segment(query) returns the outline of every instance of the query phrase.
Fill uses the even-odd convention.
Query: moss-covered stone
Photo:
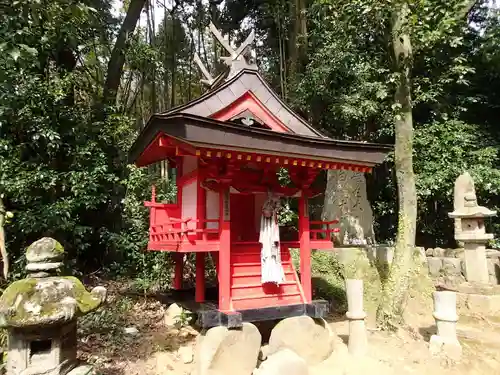
[[[29,246],[26,251],[26,258],[29,263],[34,263],[54,261],[59,261],[63,259],[64,255],[64,248],[59,242],[52,238],[48,237],[44,237],[36,241]]]
[[[69,321],[78,316],[84,315],[99,307],[104,300],[98,296],[86,291],[84,286],[76,277],[49,277],[47,278],[28,278],[15,282],[8,287],[0,298],[0,327],[21,327],[53,324]]]

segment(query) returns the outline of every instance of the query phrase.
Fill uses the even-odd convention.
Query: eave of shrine
[[[229,113],[237,115],[236,107],[241,112],[249,110],[258,117],[264,112],[271,115],[266,117],[266,124],[273,130],[311,136],[324,136],[316,130],[290,108],[272,89],[256,70],[242,69],[230,79],[211,88],[198,98],[190,102],[163,113],[160,115],[170,115],[176,113],[190,114],[205,117],[228,120],[223,115]]]
[[[327,169],[348,169],[365,172],[383,161],[388,152],[392,150],[393,146],[353,141],[344,141],[321,137],[314,137],[253,128],[192,115],[178,113],[167,115],[153,115],[130,150],[130,161],[140,167],[173,157],[185,155],[192,155],[205,158],[222,158],[240,161],[249,161],[265,164],[273,163],[282,166]]]

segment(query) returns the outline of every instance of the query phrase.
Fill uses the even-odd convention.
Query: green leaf
[[[20,44],[20,47],[25,51],[31,55],[34,56],[36,56],[38,53],[37,49],[30,47],[29,46],[24,44]]]
[[[20,49],[15,48],[13,49],[9,52],[10,56],[15,60],[13,61],[17,61],[17,60],[21,54],[19,50]]]

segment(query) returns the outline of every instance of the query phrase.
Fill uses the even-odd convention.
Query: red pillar
[[[173,253],[174,263],[175,261],[174,273],[173,288],[174,290],[178,290],[182,289],[183,271],[183,266],[184,254],[182,253]]]
[[[311,275],[311,258],[310,235],[309,228],[310,230],[308,203],[308,199],[304,195],[304,191],[302,191],[299,201],[299,231],[300,253],[300,266],[301,282],[305,298],[307,303],[311,302],[312,298]]]
[[[201,303],[205,301],[205,253],[201,252],[196,253],[196,278],[195,301]],[[198,180],[197,195],[197,220],[198,218],[197,227],[198,230],[204,230],[206,226],[205,219],[206,221],[206,191],[201,185],[201,181]],[[198,236],[198,240],[203,240],[203,234],[199,232]]]
[[[221,190],[219,198],[219,232],[220,240],[218,266],[219,274],[218,272],[219,288],[219,310],[224,311],[230,311],[230,237],[231,239],[230,230],[230,196],[229,187]]]

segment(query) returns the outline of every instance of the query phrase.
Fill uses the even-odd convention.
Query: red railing
[[[331,241],[331,234],[340,232],[340,229],[337,227],[332,227],[340,222],[337,220],[333,220],[331,221],[310,221],[310,234],[312,240],[322,240]]]
[[[192,223],[197,223],[200,221],[190,218],[185,219],[169,218],[167,220],[150,226],[150,241],[155,242],[169,242],[178,244],[184,241],[188,241],[191,242],[197,240],[205,241],[218,240],[219,228],[206,228],[207,223],[219,223],[219,219],[203,220],[203,228],[194,228],[188,226]]]
[[[198,239],[204,242],[206,242],[212,240],[218,240],[219,236],[219,219],[206,219],[204,220],[194,220],[198,223],[202,222],[202,228],[195,229],[194,232],[198,234]],[[206,228],[206,227],[208,223],[217,223],[217,228]]]

